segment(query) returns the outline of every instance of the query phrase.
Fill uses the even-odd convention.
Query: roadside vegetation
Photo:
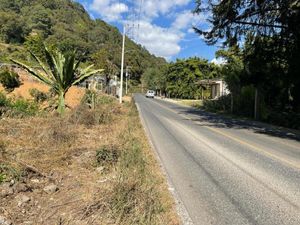
[[[174,208],[173,201],[168,193],[166,183],[143,131],[134,102],[126,102],[123,106],[119,105],[114,97],[88,91],[76,108],[67,110],[64,117],[40,108],[37,102],[20,99],[11,99],[6,97],[4,93],[0,93],[0,106],[1,110],[0,121],[0,192],[1,196],[0,213],[7,223],[20,224],[24,223],[43,224],[157,224],[179,224]],[[91,98],[95,99],[93,109],[91,105]]]
[[[92,21],[81,5],[68,0],[51,2],[40,0],[32,1],[32,7],[44,20],[52,29],[47,33],[44,25],[38,28],[26,27],[33,18],[24,21],[14,18],[10,32],[6,32],[9,18],[13,18],[16,12],[21,12],[21,18],[27,18],[28,5],[24,2],[0,0],[0,14],[4,16],[0,20],[5,20],[5,24],[0,23],[0,39],[8,44],[0,44],[4,51],[4,55],[0,55],[0,63],[5,62],[0,72],[0,221],[5,224],[60,224],[85,225],[100,224],[162,224],[179,224],[173,200],[170,195],[167,185],[146,138],[133,100],[127,95],[127,101],[120,105],[115,97],[105,94],[106,88],[102,92],[75,86],[94,74],[110,77],[117,73],[114,61],[119,61],[107,55],[113,47],[107,51],[99,48],[103,43],[95,45],[95,40],[87,41],[88,46],[84,46],[81,34],[78,38],[58,40],[60,36],[61,17],[70,18],[66,10],[59,11],[61,5],[76,15],[93,30],[103,26],[109,30],[109,40],[117,42],[120,34],[101,21]],[[136,49],[136,57],[145,56],[138,65],[132,67],[132,71],[136,71],[137,79],[145,66],[162,60],[150,55],[146,50],[138,48],[133,42],[129,41],[129,45]],[[91,65],[94,60],[97,68],[104,68],[106,73],[101,75],[102,69],[93,70]],[[77,35],[82,31],[78,28],[67,34],[67,36]],[[76,45],[77,51],[76,55],[72,44]],[[87,54],[80,54],[88,48]],[[64,25],[70,27],[76,26],[73,24]],[[57,16],[54,12],[61,12]],[[57,45],[52,44],[57,41]]]
[[[209,31],[194,27],[195,31],[204,38],[208,45],[213,45],[223,43],[223,47],[215,55],[222,63],[218,66],[198,58],[191,58],[170,63],[167,67],[157,72],[154,80],[150,81],[150,72],[146,71],[143,76],[144,86],[156,90],[166,96],[174,98],[191,99],[206,99],[203,103],[204,109],[211,111],[237,115],[251,118],[291,128],[300,129],[300,93],[298,89],[300,82],[299,70],[300,60],[299,50],[300,42],[299,22],[300,14],[300,2],[293,0],[282,0],[269,2],[265,1],[234,1],[228,0],[209,2],[198,0],[194,12],[200,15],[212,13],[209,22],[212,29]],[[210,101],[210,89],[198,83],[202,79],[208,80],[218,78],[226,81],[230,94]]]

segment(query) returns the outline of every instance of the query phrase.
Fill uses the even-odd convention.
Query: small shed
[[[227,87],[227,85],[225,81],[221,79],[204,79],[206,80],[201,80],[197,82],[198,84],[202,86],[202,90],[209,89],[210,89],[211,93],[211,97],[212,99],[216,99],[222,96],[230,94],[230,92]]]

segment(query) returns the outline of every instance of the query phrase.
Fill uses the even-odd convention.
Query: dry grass
[[[110,104],[102,106],[94,111],[84,107],[70,112],[64,119],[53,115],[45,117],[31,117],[24,119],[16,119],[10,118],[0,119],[0,170],[0,174],[7,174],[5,180],[13,182],[14,193],[6,196],[1,196],[0,207],[0,215],[10,220],[15,224],[41,224],[45,225],[64,224],[76,225],[109,224],[178,224],[173,202],[167,190],[166,184],[147,141],[146,137],[139,121],[138,115],[133,105],[128,105],[121,108],[116,104]],[[96,110],[110,112],[109,122],[95,119]],[[56,184],[60,190],[52,194],[48,194],[43,191],[44,187],[52,183]],[[30,198],[29,202],[18,206],[18,200],[23,194]],[[0,195],[2,186],[0,184]],[[22,187],[18,189],[18,185]]]
[[[203,101],[201,100],[176,100],[177,103],[180,104],[187,106],[189,106],[199,108],[202,106],[203,106]]]

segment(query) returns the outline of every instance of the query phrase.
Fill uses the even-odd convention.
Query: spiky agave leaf
[[[101,69],[97,70],[88,71],[84,74],[85,73],[80,73],[81,75],[75,80],[74,81],[72,84],[73,85],[75,85],[81,82],[87,78],[91,76],[97,74],[95,73],[100,73],[104,71],[104,69]]]
[[[29,66],[17,60],[11,59],[11,61],[12,61],[23,68],[27,71],[32,75],[37,78],[41,81],[50,86],[52,86],[53,82],[48,76],[44,75],[41,73],[35,70]]]
[[[59,51],[51,52],[45,47],[45,56],[49,69],[43,62],[43,61],[33,54],[32,55],[40,65],[45,74],[41,73],[37,71],[25,64],[16,60],[12,59],[12,61],[25,69],[31,74],[36,77],[41,81],[50,86],[55,90],[57,95],[59,96],[58,101],[58,109],[59,113],[63,114],[65,106],[64,99],[65,93],[68,91],[70,87],[81,82],[85,79],[97,73],[105,71],[103,70],[92,70],[93,65],[87,67],[87,68],[80,70],[79,69],[80,60],[76,62],[76,52],[74,51],[69,53],[63,54]]]

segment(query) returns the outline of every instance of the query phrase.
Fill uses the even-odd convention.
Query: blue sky
[[[214,46],[208,46],[192,29],[193,25],[205,29],[209,28],[206,20],[209,15],[195,15],[191,12],[195,6],[194,0],[75,0],[82,4],[90,14],[92,18],[100,18],[122,30],[123,24],[127,24],[129,32],[127,34],[128,36],[144,46],[153,54],[163,57],[169,60],[176,60],[176,58],[184,58],[196,56],[211,60],[215,58],[215,52],[218,48]]]

